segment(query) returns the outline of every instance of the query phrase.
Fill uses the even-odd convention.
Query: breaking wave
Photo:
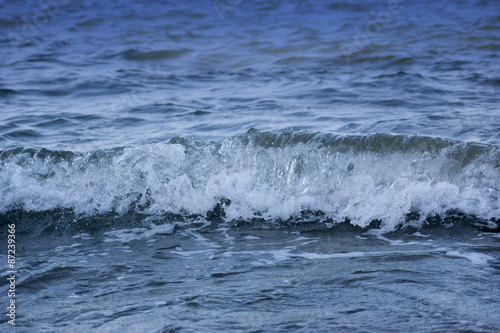
[[[126,147],[82,153],[78,152],[20,148],[0,151],[0,181],[1,191],[0,214],[18,209],[35,212],[62,209],[69,209],[78,214],[89,215],[135,212],[150,214],[170,213],[185,216],[201,216],[208,219],[216,217],[227,221],[260,219],[269,220],[285,220],[303,217],[305,213],[334,221],[348,220],[353,225],[365,227],[375,220],[380,222],[383,228],[390,230],[403,223],[417,225],[434,216],[443,216],[454,211],[487,220],[500,219],[500,152],[497,146],[432,137],[382,134],[362,135],[344,135],[328,132],[263,132],[252,129],[246,133],[218,142],[203,143],[178,137],[165,142],[134,147]]]

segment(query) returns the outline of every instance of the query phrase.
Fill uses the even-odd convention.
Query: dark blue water
[[[45,0],[0,2],[0,215],[2,242],[7,243],[7,224],[17,224],[18,268],[17,331],[146,331],[167,332],[228,331],[279,332],[343,331],[347,332],[430,331],[494,332],[500,330],[499,309],[500,127],[500,1],[250,1],[234,0],[183,2]],[[2,278],[7,277],[7,252],[2,255]],[[13,329],[6,314],[0,320],[2,327]],[[2,286],[2,302],[8,305],[7,286]]]

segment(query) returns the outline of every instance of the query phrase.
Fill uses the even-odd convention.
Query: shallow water
[[[148,4],[137,1],[5,1],[0,4],[0,214],[2,244],[7,245],[8,223],[15,223],[17,248],[17,331],[129,331],[190,332],[200,331],[325,332],[449,331],[496,332],[500,329],[499,309],[500,135],[500,3],[496,1],[206,1],[193,3],[166,1]],[[7,255],[2,252],[2,279],[7,277]],[[2,302],[8,305],[7,286],[1,286]],[[0,326],[11,329],[4,314]]]
[[[465,223],[447,229],[440,226],[429,227],[416,231],[381,234],[379,229],[357,230],[348,224],[329,226],[319,223],[309,223],[262,225],[249,223],[235,226],[167,220],[161,217],[152,217],[129,216],[122,219],[94,218],[92,224],[115,222],[115,226],[89,228],[84,220],[70,228],[55,229],[54,225],[65,220],[64,216],[53,220],[53,224],[23,232],[18,230],[20,237],[39,236],[39,241],[33,243],[23,242],[22,268],[19,273],[20,321],[27,330],[74,331],[109,331],[194,332],[203,331],[280,332],[285,331],[360,332],[412,330],[418,332],[441,331],[494,332],[498,327],[498,283],[500,263],[498,234],[480,232]],[[46,216],[24,216],[39,221],[51,220]]]

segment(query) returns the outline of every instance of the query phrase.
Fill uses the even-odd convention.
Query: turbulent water
[[[0,207],[2,279],[9,277],[7,255],[8,225],[16,225],[16,326],[10,325],[6,310],[0,319],[2,331],[197,332],[201,331],[254,332],[497,332],[500,328],[500,93],[500,2],[491,0],[437,1],[163,1],[159,2],[117,1],[44,0],[0,3]],[[8,284],[0,289],[3,310],[9,305]]]

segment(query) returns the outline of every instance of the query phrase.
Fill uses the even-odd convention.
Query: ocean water
[[[500,2],[493,0],[405,1],[401,0],[261,1],[240,0],[160,1],[7,0],[0,3],[0,198],[1,278],[10,277],[7,252],[9,225],[15,224],[16,311],[15,326],[8,322],[9,284],[0,285],[0,330],[24,332],[500,332]]]

